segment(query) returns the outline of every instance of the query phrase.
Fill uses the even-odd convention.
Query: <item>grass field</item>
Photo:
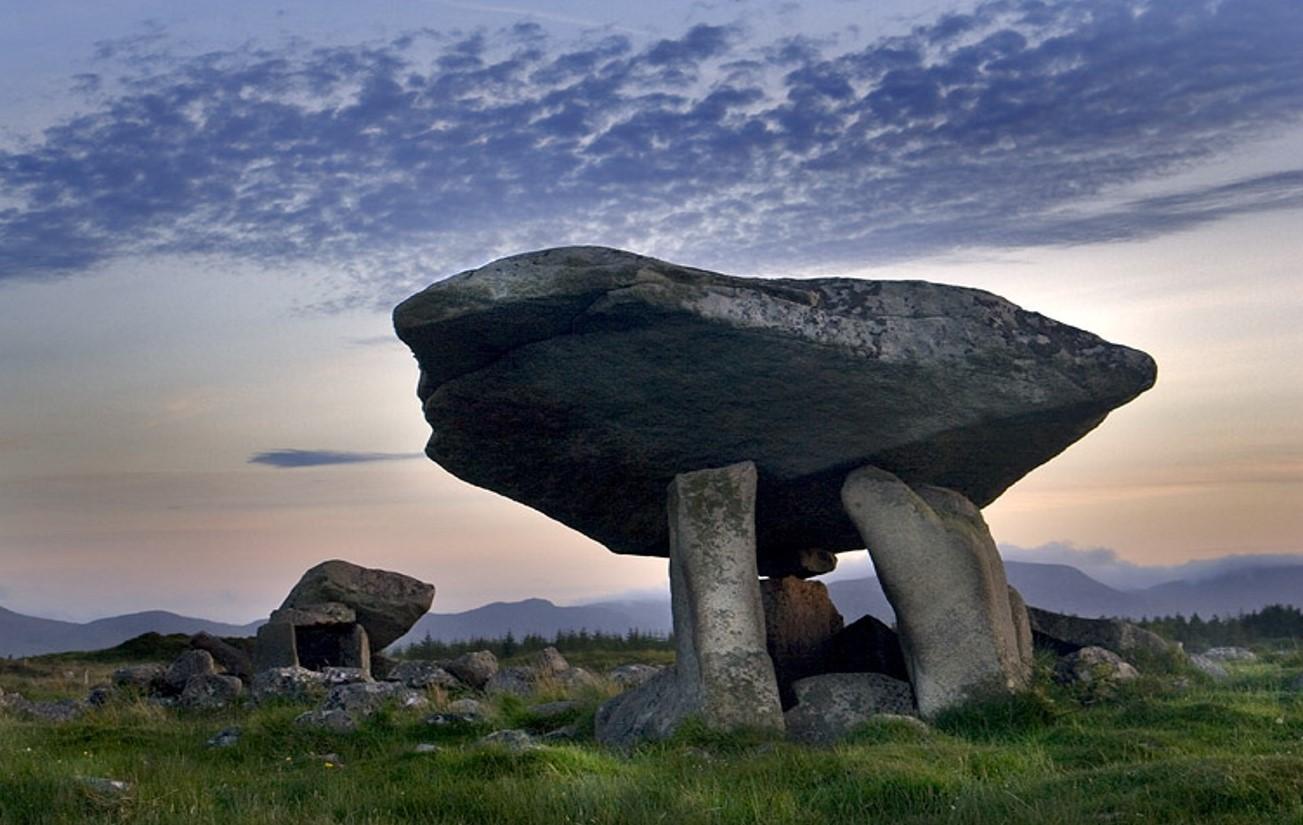
[[[532,720],[522,700],[498,702],[495,723],[454,729],[430,727],[417,712],[378,714],[351,735],[298,729],[291,720],[304,708],[286,705],[203,714],[159,709],[142,702],[123,702],[68,724],[37,723],[0,716],[0,823],[675,823],[1281,823],[1303,823],[1303,696],[1286,687],[1303,665],[1294,653],[1233,668],[1233,681],[1217,687],[1197,678],[1180,690],[1174,677],[1150,677],[1113,695],[1076,695],[1042,680],[1036,690],[1012,701],[957,710],[925,732],[901,723],[872,724],[837,748],[815,749],[743,735],[721,736],[688,729],[675,740],[622,755],[585,740],[515,754],[473,744],[483,733],[506,726],[547,730],[559,723]],[[80,696],[83,680],[101,675],[107,664],[64,658],[0,664],[0,688]],[[242,728],[242,740],[232,748],[208,748],[205,740],[231,724]],[[87,784],[86,777],[126,780],[131,788],[122,794]],[[592,694],[574,718],[587,726],[600,695]],[[434,753],[415,753],[417,743],[438,744]]]

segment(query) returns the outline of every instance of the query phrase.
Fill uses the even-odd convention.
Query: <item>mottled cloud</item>
[[[74,78],[87,100],[83,112],[0,154],[0,280],[78,274],[123,256],[159,254],[226,255],[268,266],[328,267],[340,272],[341,302],[385,303],[456,269],[521,249],[566,243],[606,243],[733,270],[893,261],[963,248],[1082,243],[1146,237],[1235,214],[1303,205],[1303,167],[1163,196],[1126,200],[1118,194],[1126,185],[1186,170],[1238,144],[1299,123],[1303,110],[1303,6],[1297,0],[995,0],[859,48],[800,38],[758,43],[741,27],[696,26],[679,37],[639,44],[622,35],[593,35],[580,45],[554,42],[535,24],[465,35],[421,31],[387,42],[323,48],[300,45],[175,55],[159,31],[100,48],[103,71]]]
[[[380,462],[424,458],[421,453],[353,452],[347,451],[290,449],[277,449],[254,454],[247,461],[251,464],[259,464],[283,469]]]

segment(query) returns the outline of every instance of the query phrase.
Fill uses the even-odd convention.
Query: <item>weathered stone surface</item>
[[[341,560],[330,560],[309,569],[291,591],[280,610],[309,607],[334,602],[347,606],[355,612],[357,622],[366,629],[372,651],[379,651],[398,639],[429,610],[435,593],[434,586],[402,574],[363,567]]]
[[[167,670],[165,666],[157,664],[142,664],[120,667],[113,671],[112,678],[113,684],[120,687],[129,687],[142,691],[149,692],[162,685],[164,676]]]
[[[223,708],[238,700],[243,692],[243,682],[237,677],[225,674],[196,674],[188,679],[179,697],[180,706],[192,709],[214,709]]]
[[[299,667],[269,668],[255,674],[250,686],[250,691],[255,701],[261,702],[274,699],[283,699],[297,701],[313,699],[324,693],[324,677],[318,672]]]
[[[252,658],[245,650],[206,632],[200,632],[191,637],[189,643],[192,648],[207,651],[219,667],[229,673],[245,680],[250,679],[256,671]]]
[[[356,611],[347,605],[337,602],[325,602],[317,604],[307,604],[291,607],[282,607],[273,611],[269,618],[270,623],[280,622],[298,626],[335,625],[352,624],[357,621]]]
[[[1034,659],[1034,642],[1027,605],[1019,592],[1014,587],[1008,586],[1008,595],[1015,638],[1020,662],[1023,669],[1023,680],[1029,680],[1032,674]]]
[[[823,582],[807,581],[791,576],[761,580],[760,587],[766,630],[766,648],[773,662],[783,709],[791,708],[797,701],[791,684],[805,677],[827,672],[835,635],[843,629],[843,620],[833,603]]]
[[[337,733],[350,733],[357,730],[357,720],[347,711],[337,708],[319,708],[304,713],[295,718],[295,724],[304,727],[318,728]]]
[[[262,624],[258,629],[255,644],[254,666],[257,673],[273,669],[286,668],[295,668],[300,666],[297,653],[296,632],[295,626],[284,622]]]
[[[527,731],[511,729],[495,731],[483,737],[476,742],[476,746],[502,749],[514,753],[519,753],[537,748],[540,746]]]
[[[525,664],[533,669],[541,679],[554,676],[572,667],[561,653],[554,647],[548,646],[538,653],[526,659]]]
[[[547,679],[549,683],[570,694],[599,687],[600,681],[597,676],[584,668],[572,666],[555,674]]]
[[[1131,681],[1139,676],[1136,668],[1111,651],[1101,647],[1088,646],[1063,656],[1056,662],[1054,676],[1057,681],[1064,684],[1092,685],[1102,683]]]
[[[605,678],[609,681],[624,689],[628,689],[642,685],[658,673],[662,671],[662,667],[635,663],[617,666],[606,672]]]
[[[909,481],[952,488],[983,507],[1008,486],[1098,425],[1108,412],[1153,385],[1156,367],[1148,356],[1028,311],[985,291],[913,281],[751,279],[726,276],[606,248],[572,247],[513,256],[436,283],[396,307],[395,331],[415,352],[422,371],[418,391],[432,432],[426,454],[458,477],[525,503],[622,553],[665,556],[670,548],[663,507],[665,486],[677,474],[750,460],[759,466],[758,549],[761,565],[812,546],[840,553],[863,545],[841,508],[839,494],[844,475],[857,466],[878,465]],[[619,490],[620,507],[610,507],[611,492]]]
[[[1188,657],[1190,665],[1211,678],[1215,681],[1220,682],[1229,680],[1229,674],[1224,665],[1201,654],[1193,654]]]
[[[1173,651],[1173,646],[1158,635],[1125,621],[1114,619],[1095,619],[1064,615],[1034,607],[1028,607],[1027,612],[1036,645],[1063,655],[1088,646],[1101,647],[1124,656],[1137,651],[1155,655],[1167,655]]]
[[[204,650],[188,650],[176,658],[168,668],[163,678],[164,685],[173,693],[180,693],[192,677],[198,675],[209,675],[217,673],[212,655]]]
[[[419,692],[395,682],[364,682],[339,685],[330,690],[321,706],[323,710],[342,710],[356,717],[371,715],[386,705],[390,705],[404,709],[425,707],[429,704],[428,699]]]
[[[1016,690],[1025,685],[1028,672],[1020,654],[1003,564],[979,510],[961,494],[953,491],[921,484],[912,488],[893,475],[877,468],[864,467],[849,475],[842,490],[847,512],[861,530],[885,593],[896,611],[901,642],[920,714],[926,719],[966,699]]]
[[[499,669],[483,688],[487,694],[505,694],[523,697],[528,695],[534,691],[539,681],[539,675],[533,668],[522,666],[511,666]]]
[[[1222,647],[1214,647],[1204,651],[1203,656],[1216,662],[1237,661],[1253,662],[1257,660],[1257,655],[1246,648],[1233,646],[1224,646]]]
[[[826,672],[839,673],[879,673],[908,683],[909,675],[898,635],[892,628],[871,615],[865,615],[837,633],[832,640],[832,649]]]
[[[452,688],[459,686],[460,682],[449,672],[432,661],[404,660],[393,666],[387,675],[388,680],[399,682],[411,688],[422,689],[431,687]]]
[[[670,531],[670,584],[676,646],[676,664],[643,685],[603,703],[595,719],[597,739],[605,743],[622,746],[670,735],[687,716],[698,717],[706,726],[718,729],[750,728],[783,730],[783,721],[773,665],[765,648],[764,616],[757,578],[754,532],[756,470],[752,462],[678,475],[670,486],[668,500]]]
[[[471,687],[478,690],[483,689],[499,669],[498,661],[491,651],[477,651],[463,654],[453,659],[441,662],[442,667],[459,680]]]
[[[808,743],[829,744],[842,738],[857,726],[880,714],[911,715],[915,713],[912,693],[909,683],[875,673],[830,673],[798,680],[793,687],[798,703],[784,714],[789,738]]]
[[[322,680],[324,684],[332,687],[337,685],[361,683],[374,681],[371,676],[365,669],[354,667],[332,667],[321,669]]]

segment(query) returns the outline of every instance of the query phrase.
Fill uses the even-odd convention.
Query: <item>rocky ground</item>
[[[108,692],[97,705],[82,704],[87,684],[122,667],[63,660],[0,665],[6,707],[0,719],[0,822],[230,822],[275,823],[340,822],[775,822],[1291,822],[1303,816],[1303,655],[1262,651],[1252,658],[1235,650],[1206,652],[1225,674],[1207,675],[1198,666],[1140,667],[1134,677],[1100,654],[1040,655],[1033,690],[1004,703],[963,707],[928,724],[890,714],[859,724],[838,745],[809,745],[744,734],[722,736],[688,726],[668,742],[621,752],[592,742],[592,717],[600,701],[621,689],[617,673],[589,671],[583,685],[545,675],[584,667],[553,654],[503,662],[479,689],[461,679],[450,685],[431,663],[402,663],[392,681],[355,681],[335,673],[295,691],[249,692],[218,706],[181,700],[126,686]],[[76,709],[60,716],[29,705]],[[652,671],[631,668],[633,679]]]

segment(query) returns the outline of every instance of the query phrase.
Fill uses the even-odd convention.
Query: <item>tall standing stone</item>
[[[754,511],[756,476],[754,463],[747,462],[677,475],[669,488],[670,576],[677,663],[645,684],[605,703],[597,712],[596,737],[605,744],[626,745],[642,739],[659,739],[670,735],[686,718],[695,717],[712,729],[764,728],[781,731],[784,725],[773,664],[766,650],[765,623],[756,568]]]
[[[912,488],[890,473],[865,466],[849,475],[842,489],[843,504],[867,545],[883,589],[896,612],[901,643],[921,715],[928,718],[966,699],[1008,692],[1025,686],[1027,679],[1002,562],[978,508],[955,491],[922,485]]]

